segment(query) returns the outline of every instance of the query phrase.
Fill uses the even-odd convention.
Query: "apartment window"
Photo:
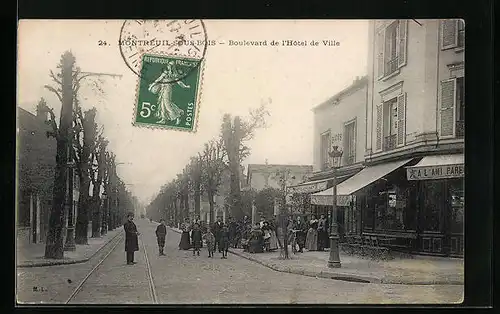
[[[441,46],[442,50],[453,48],[459,48],[461,49],[465,47],[465,23],[463,20],[455,19],[449,19],[441,21]]]
[[[356,144],[355,140],[356,141],[355,137],[356,133],[356,120],[353,120],[353,121],[346,123],[344,127],[344,154],[343,152],[344,160],[344,164],[347,165],[353,164],[355,162]]]
[[[440,134],[444,137],[464,137],[465,105],[465,77],[458,77],[445,80],[441,82],[440,125]]]
[[[321,153],[320,157],[321,167],[322,170],[329,168],[329,155],[331,139],[331,134],[329,130],[321,135],[321,142],[320,147],[321,145]]]
[[[396,97],[390,99],[383,102],[377,106],[377,123],[376,130],[377,136],[376,141],[376,146],[377,150],[390,150],[405,144],[406,136],[406,94],[402,93]]]
[[[379,80],[394,73],[403,66],[406,65],[407,55],[407,20],[396,20],[378,32],[376,48],[378,61],[378,74]]]

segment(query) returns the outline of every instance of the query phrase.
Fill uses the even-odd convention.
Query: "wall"
[[[421,25],[412,20],[408,20],[407,64],[400,69],[400,73],[386,79],[378,79],[377,60],[376,56],[377,50],[375,36],[377,29],[392,22],[393,20],[369,21],[369,41],[370,39],[368,62],[368,103],[366,112],[369,118],[367,122],[367,139],[365,157],[389,155],[396,151],[376,152],[376,106],[382,102],[384,92],[388,92],[387,99],[401,91],[407,93],[406,104],[406,147],[410,146],[421,145],[426,142],[435,141],[438,128],[439,82],[451,76],[447,64],[463,61],[463,51],[457,51],[453,49],[441,51],[440,44],[440,20],[417,20]]]
[[[341,139],[337,141],[332,141],[332,145],[338,145],[341,150],[343,146],[344,128],[344,124],[356,118],[356,158],[355,162],[360,162],[364,161],[366,133],[366,118],[367,86],[366,86],[341,99],[339,103],[335,105],[332,103],[316,109],[314,115],[314,150],[313,157],[314,162],[313,166],[315,171],[321,171],[321,134],[330,130],[332,139],[336,135],[340,135]]]

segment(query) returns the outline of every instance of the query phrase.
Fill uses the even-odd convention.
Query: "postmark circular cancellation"
[[[203,20],[126,20],[121,27],[119,42],[120,53],[123,59],[132,72],[139,76],[141,80],[154,81],[156,77],[143,68],[143,62],[145,57],[168,57],[175,58],[178,62],[185,61],[190,63],[190,66],[177,68],[180,69],[163,79],[171,83],[177,82],[185,78],[198,68],[204,58],[207,47],[207,34]]]

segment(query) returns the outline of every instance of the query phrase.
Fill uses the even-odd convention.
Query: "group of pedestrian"
[[[222,222],[221,218],[218,218],[216,222],[211,226],[205,226],[202,229],[202,222],[197,218],[191,223],[189,218],[186,218],[181,225],[182,232],[179,247],[180,250],[186,250],[193,249],[193,255],[200,255],[200,250],[203,246],[203,239],[206,243],[209,257],[213,257],[215,250],[222,254],[222,258],[226,260],[230,242],[230,235],[229,226]]]
[[[307,224],[298,216],[294,221],[292,217],[289,218],[288,230],[289,234],[289,242],[298,246],[298,252],[303,252],[304,248],[308,251],[324,251],[328,246],[327,221],[323,214],[317,220],[315,215],[312,215]]]

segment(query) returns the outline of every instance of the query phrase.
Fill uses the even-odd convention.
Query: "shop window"
[[[464,198],[463,179],[459,179],[455,180],[449,180],[449,198],[451,210],[451,233],[459,234],[463,234],[464,220]]]
[[[431,181],[427,181],[422,183],[423,212],[423,229],[426,231],[432,231],[436,232],[441,231],[441,215],[443,208],[441,200],[443,199],[443,189],[444,181],[438,180]]]
[[[411,197],[411,188],[394,186],[386,190],[379,192],[375,205],[375,230],[391,230],[396,231],[411,230],[415,230],[415,210],[411,210],[415,207],[408,202]]]
[[[346,206],[344,215],[345,219],[345,230],[346,234],[356,234],[357,232],[356,207],[355,209],[355,207],[351,205],[352,206]]]

